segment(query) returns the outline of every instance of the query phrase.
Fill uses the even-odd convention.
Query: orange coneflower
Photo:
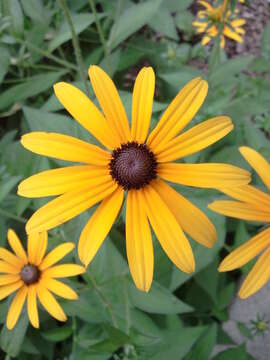
[[[225,258],[219,266],[219,272],[230,271],[239,268],[254,258],[260,253],[265,250],[256,263],[245,280],[240,289],[239,294],[240,298],[246,298],[258,291],[269,279],[270,275],[270,269],[269,265],[270,259],[270,228],[268,227],[252,238],[244,244],[240,246]],[[244,185],[239,187],[225,188],[220,190],[238,201],[232,201],[228,200],[222,201],[215,201],[209,205],[210,209],[222,214],[240,219],[270,223],[270,195],[265,193],[253,186],[249,185]],[[270,188],[270,164],[257,152],[251,148],[247,147],[241,147],[240,151],[243,156],[250,165],[258,174],[269,190]]]
[[[16,291],[16,293],[9,308],[6,322],[7,328],[11,330],[15,326],[17,322],[25,302],[27,301],[27,307],[29,319],[32,325],[37,328],[39,327],[39,320],[37,304],[37,298],[48,313],[59,321],[66,321],[66,316],[62,308],[55,298],[52,293],[64,298],[72,300],[77,299],[77,293],[67,285],[57,280],[59,278],[72,276],[80,274],[86,270],[83,267],[76,264],[68,264],[54,265],[75,247],[73,243],[65,243],[60,245],[55,248],[45,256],[47,248],[47,232],[37,233],[32,233],[28,238],[26,253],[19,239],[14,231],[10,229],[8,232],[8,242],[15,254],[0,246],[0,287],[0,301]]]
[[[153,274],[153,252],[150,223],[161,245],[174,264],[187,273],[194,271],[195,264],[192,250],[183,230],[201,244],[211,247],[216,239],[216,230],[205,214],[173,189],[164,180],[184,185],[207,188],[218,188],[222,186],[236,186],[249,182],[249,173],[243,170],[227,164],[195,164],[173,163],[172,161],[194,153],[214,143],[231,131],[233,126],[229,117],[221,116],[208,120],[178,136],[179,132],[190,122],[202,104],[206,96],[208,87],[207,82],[199,78],[190,81],[178,94],[165,112],[157,125],[147,137],[150,125],[155,84],[155,76],[152,67],[142,68],[135,81],[132,104],[132,123],[130,127],[125,111],[113,81],[99,66],[90,66],[89,73],[92,85],[104,114],[77,88],[69,84],[61,82],[53,87],[59,100],[75,119],[95,136],[104,147],[99,147],[66,135],[52,133],[36,132],[24,135],[22,139],[23,146],[36,153],[64,160],[79,162],[86,164],[42,172],[23,181],[19,186],[18,194],[28,197],[36,197],[61,195],[37,211],[26,224],[27,233],[53,228],[67,221],[101,201],[82,232],[79,242],[78,249],[80,259],[87,266],[93,258],[109,232],[122,206],[125,192],[127,190],[126,223],[126,243],[128,260],[132,276],[139,289],[148,291],[151,285]]]

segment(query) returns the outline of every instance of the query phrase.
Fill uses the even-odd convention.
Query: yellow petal
[[[85,272],[85,268],[79,265],[75,264],[62,264],[60,265],[54,266],[44,270],[44,272],[42,272],[42,278],[57,278],[74,276],[79,275]]]
[[[252,204],[245,203],[234,201],[230,201],[224,200],[226,201],[215,201],[208,205],[209,208],[214,211],[224,215],[240,219],[253,221],[257,221],[270,222],[270,211],[263,210],[259,207]]]
[[[221,36],[220,42],[220,46],[223,50],[225,46],[225,38],[222,34]]]
[[[106,119],[109,125],[117,135],[120,143],[124,143],[129,142],[131,138],[129,125],[125,110],[121,101],[120,97],[114,84],[110,77],[99,67],[94,65],[89,67],[89,75],[91,82],[92,86],[97,97]]]
[[[1,247],[0,248],[0,259],[1,259],[5,261],[14,267],[18,268],[20,270],[24,264],[24,262],[20,258],[16,256],[6,249]]]
[[[209,11],[211,11],[209,12],[213,11],[213,8],[208,2],[201,0],[197,2],[200,4]]]
[[[103,200],[99,206],[95,211],[91,217],[87,224],[83,230],[80,237],[78,246],[78,250],[79,258],[86,267],[90,263],[109,232],[111,228],[117,217],[122,205],[124,196],[124,191],[122,187],[118,187],[114,192]]]
[[[50,315],[60,321],[65,321],[68,319],[67,318],[62,308],[48,289],[42,285],[42,282],[38,282],[40,283],[37,286],[37,294],[41,304],[47,311]]]
[[[35,153],[46,156],[56,158],[62,160],[85,163],[102,166],[108,165],[111,157],[110,153],[103,150],[99,147],[67,135],[54,133],[38,132],[33,132],[22,136],[21,141],[22,145],[27,149]]]
[[[207,35],[203,36],[203,37],[201,42],[204,47],[206,45],[211,41],[211,37]]]
[[[86,129],[93,135],[106,147],[110,149],[116,148],[120,146],[120,142],[116,135],[114,135],[111,128],[109,128],[108,124],[101,113],[98,109],[93,103],[84,93],[74,86],[70,84],[64,82],[60,82],[54,85],[54,90],[56,95],[58,99],[61,103],[74,118]]]
[[[230,271],[239,268],[247,263],[252,259],[256,257],[263,249],[270,245],[270,228],[268,228],[256,235],[233,251],[227,256],[225,258],[221,263],[218,270],[221,272]]]
[[[139,73],[136,79],[133,92],[132,105],[132,123],[131,134],[132,140],[136,141],[140,143],[144,143],[147,135],[150,123],[152,112],[153,99],[154,95],[155,87],[155,75],[153,69],[150,67],[143,67]]]
[[[44,231],[53,228],[73,218],[89,208],[113,192],[117,188],[117,184],[112,181],[104,184],[100,184],[92,188],[87,185],[87,187],[80,188],[62,195],[45,205],[35,212],[26,224],[26,229],[27,233]]]
[[[239,150],[242,155],[245,159],[250,165],[257,173],[266,186],[270,189],[270,165],[258,152],[253,149],[249,147],[240,147]]]
[[[169,209],[166,204],[158,194],[150,185],[142,189],[146,208],[147,216],[156,235],[162,247],[173,263],[183,271],[187,273],[193,272],[195,268],[195,263],[191,247],[180,226],[170,210]]]
[[[16,294],[14,297],[13,301],[12,301],[8,311],[7,320],[6,325],[7,323],[7,327],[10,331],[15,326],[17,322],[22,309],[25,302],[28,290],[26,286],[23,286]]]
[[[147,218],[143,195],[141,191],[135,190],[128,191],[126,214],[126,247],[129,266],[132,277],[138,289],[148,292],[151,286],[153,278],[154,260],[153,247],[150,227]]]
[[[21,269],[19,267],[15,266],[12,265],[4,261],[0,260],[0,273],[16,274],[20,274],[19,273]]]
[[[237,187],[223,188],[219,189],[227,195],[230,196],[235,199],[246,203],[252,204],[259,207],[263,210],[270,211],[270,195],[269,195],[262,191],[251,185],[244,185]]]
[[[225,116],[221,116],[206,121],[196,126],[185,132],[181,135],[173,139],[164,145],[163,149],[159,149],[158,153],[154,153],[157,157],[158,162],[167,162],[193,154],[207,147],[216,142],[225,136],[233,129],[233,125],[230,118]]]
[[[227,26],[225,25],[224,29],[223,30],[223,34],[228,37],[236,41],[237,42],[242,43],[243,41],[242,37],[232,30]]]
[[[19,279],[20,281],[20,277],[17,273],[17,275],[11,274],[6,274],[4,275],[0,275],[0,286],[11,284],[17,282]]]
[[[235,27],[234,30],[235,32],[241,35],[244,35],[246,32],[243,28],[239,27]]]
[[[43,271],[56,263],[64,257],[70,252],[73,250],[75,245],[73,243],[69,242],[67,242],[59,245],[47,254],[46,256],[41,263],[39,267],[39,269]]]
[[[85,166],[74,166],[63,168],[45,171],[27,178],[19,184],[18,190],[18,194],[25,197],[38,197],[59,195],[76,189],[81,186],[90,185],[88,186],[95,185],[102,178],[106,182],[111,178],[108,166],[104,167],[89,166],[83,165]]]
[[[150,134],[147,143],[154,152],[155,152],[166,143],[174,137],[190,122],[197,112],[204,101],[207,94],[208,86],[207,82],[198,78],[196,78],[191,81],[181,90],[168,107],[162,116],[158,124]]]
[[[214,163],[204,164],[189,164],[161,163],[158,167],[158,175],[166,180],[184,185],[205,188],[218,188],[232,186],[238,186],[246,184],[250,181],[250,174],[246,170],[227,164],[218,164]]]
[[[234,19],[236,20],[232,20],[231,23],[232,26],[235,27],[243,26],[246,22],[245,19]]]
[[[47,289],[57,295],[66,299],[73,300],[74,300],[78,299],[78,295],[76,293],[72,288],[65,284],[57,280],[50,278],[45,280],[44,279],[44,284]]]
[[[28,239],[28,258],[30,263],[39,266],[45,254],[47,249],[48,235],[46,231],[44,231],[40,233],[35,233],[29,234]]]
[[[240,289],[238,294],[240,298],[245,299],[255,293],[265,285],[269,279],[270,275],[270,269],[269,265],[270,259],[270,248],[268,248],[260,257],[258,261],[255,264],[242,285]]]
[[[205,214],[198,208],[167,184],[164,181],[158,180],[152,183],[152,185],[159,194],[163,200],[167,205],[184,231],[188,233],[194,240],[203,245],[209,248],[213,246],[215,242],[217,237],[216,230],[214,226]]]
[[[29,319],[31,323],[35,328],[39,328],[39,320],[37,304],[37,286],[35,285],[30,285],[28,288],[27,308]]]
[[[22,280],[20,280],[16,282],[8,285],[2,286],[0,288],[0,300],[2,300],[11,294],[15,291],[22,287],[24,284]]]
[[[10,246],[14,252],[23,262],[25,265],[28,261],[28,259],[25,251],[22,245],[20,240],[16,234],[12,229],[9,229],[7,234],[8,242]]]

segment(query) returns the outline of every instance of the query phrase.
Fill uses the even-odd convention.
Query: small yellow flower
[[[72,300],[77,299],[77,294],[67,285],[55,279],[77,275],[82,273],[86,270],[81,266],[74,264],[64,264],[53,266],[75,247],[73,243],[65,243],[58,246],[45,256],[47,245],[47,232],[29,234],[27,246],[27,255],[19,239],[13,230],[8,230],[8,242],[15,254],[2,247],[0,247],[0,280],[0,300],[5,298],[17,290],[9,308],[6,322],[7,328],[11,330],[16,324],[26,300],[29,319],[31,323],[35,328],[39,328],[39,320],[37,304],[37,298],[50,315],[60,321],[66,321],[66,316],[62,308],[52,294],[53,293],[64,298]]]
[[[171,162],[197,152],[219,140],[234,128],[229,117],[221,116],[208,120],[178,136],[179,132],[190,122],[201,106],[206,96],[208,88],[207,82],[199,78],[193,79],[181,90],[169,106],[154,129],[148,134],[151,119],[155,81],[154,71],[151,67],[143,68],[139,73],[135,82],[132,104],[132,123],[130,127],[123,105],[113,82],[105,72],[97,66],[90,66],[89,73],[92,85],[104,114],[104,116],[85,94],[72,85],[61,82],[53,87],[59,100],[75,119],[98,139],[102,146],[96,146],[66,135],[38,132],[27,134],[22,137],[23,146],[36,153],[62,159],[86,164],[42,172],[23,181],[19,186],[18,193],[25,197],[59,196],[40,209],[31,217],[26,226],[27,232],[40,231],[56,227],[101,202],[84,228],[79,240],[78,251],[82,263],[87,266],[92,260],[114,223],[123,204],[125,191],[127,191],[126,218],[126,246],[129,265],[136,287],[147,292],[152,284],[154,259],[150,223],[162,247],[174,264],[187,273],[194,271],[195,264],[192,250],[183,230],[200,243],[208,247],[212,247],[216,239],[216,229],[205,214],[167,184],[165,180],[183,185],[207,188],[218,188],[222,186],[236,186],[250,182],[249,173],[243,170],[227,164],[195,164],[175,163]]]
[[[220,47],[224,48],[225,44],[225,37],[229,38],[237,42],[242,43],[244,39],[241,37],[245,34],[245,30],[241,27],[245,24],[245,19],[238,19],[233,16],[226,3],[226,1],[221,5],[216,7],[212,7],[208,2],[202,0],[197,2],[202,5],[205,9],[198,12],[198,20],[194,21],[193,24],[196,28],[198,33],[204,34],[202,41],[202,46],[208,44],[212,39],[218,35],[219,26],[224,19],[224,25],[223,30],[220,41]],[[238,12],[235,10],[235,14]]]
[[[256,263],[245,280],[239,292],[239,296],[244,299],[258,291],[269,280],[270,274],[270,226],[252,238],[244,244],[240,246],[225,258],[219,266],[219,272],[230,271],[239,268],[254,258],[260,253],[265,250]],[[209,205],[210,209],[224,215],[240,219],[270,223],[270,195],[265,193],[253,186],[249,185],[230,188],[223,188],[220,190],[238,201],[215,201]],[[268,189],[270,189],[270,164],[257,152],[251,148],[247,147],[241,147],[240,151],[242,155],[250,165],[257,173]]]

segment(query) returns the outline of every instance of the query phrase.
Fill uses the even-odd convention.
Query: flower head
[[[16,324],[26,300],[29,319],[32,325],[37,328],[39,327],[39,320],[37,304],[37,298],[50,315],[60,321],[66,321],[66,316],[62,308],[52,294],[53,293],[64,298],[72,300],[77,299],[77,294],[67,285],[55,279],[72,276],[83,273],[86,270],[81,266],[74,264],[68,264],[54,265],[75,247],[73,243],[65,243],[58,246],[45,256],[47,248],[47,232],[35,233],[29,235],[27,244],[28,248],[26,253],[19,239],[13,230],[8,230],[8,242],[14,253],[4,248],[0,247],[0,278],[0,301],[16,291],[16,293],[9,308],[6,323],[8,329],[12,329]]]
[[[231,271],[244,265],[264,251],[257,261],[242,285],[239,292],[240,298],[246,298],[258,291],[269,280],[270,274],[270,269],[269,265],[270,259],[270,226],[239,247],[226,257],[221,263],[219,267],[219,271]],[[223,188],[220,190],[238,201],[232,201],[228,200],[222,201],[215,201],[209,205],[210,209],[224,215],[246,220],[270,223],[270,195],[251,185],[245,185],[243,186],[228,188]],[[269,190],[270,188],[270,164],[257,152],[251,148],[247,147],[241,147],[240,151],[242,155],[250,165],[257,173]]]
[[[225,44],[225,37],[229,38],[237,42],[242,43],[244,39],[241,37],[245,34],[245,30],[241,27],[245,24],[245,19],[236,18],[237,10],[232,14],[226,1],[221,5],[214,7],[207,2],[202,0],[197,2],[202,5],[205,9],[198,12],[198,19],[192,23],[196,28],[198,33],[204,34],[202,41],[202,45],[206,45],[214,38],[218,36],[219,30],[219,26],[224,22],[222,34],[220,40],[220,47],[224,48]]]
[[[148,134],[150,124],[155,84],[155,76],[152,67],[145,67],[139,73],[135,82],[132,104],[132,123],[130,127],[125,111],[115,86],[107,74],[97,66],[90,66],[89,73],[92,85],[104,114],[77,88],[69,84],[61,82],[53,87],[59,100],[75,119],[98,139],[102,146],[96,146],[69,136],[52,133],[36,132],[24,135],[22,139],[23,146],[36,153],[62,159],[86,164],[42,172],[23,181],[19,186],[18,193],[23,196],[34,197],[61,195],[37,211],[26,224],[27,233],[53,228],[65,222],[96,204],[101,202],[84,228],[79,239],[78,251],[81,261],[87,266],[92,260],[114,223],[123,204],[125,191],[127,191],[126,218],[126,244],[128,261],[133,278],[138,288],[147,292],[150,288],[153,276],[153,250],[150,224],[164,250],[176,266],[188,273],[194,271],[195,264],[192,250],[183,230],[200,243],[208,247],[212,246],[216,239],[216,229],[205,214],[172,188],[164,180],[170,181],[183,185],[207,188],[217,188],[223,186],[235,186],[249,182],[249,173],[228,164],[195,164],[173,163],[172,161],[194,153],[216,142],[232,130],[233,126],[229,117],[220,116],[204,122],[178,136],[179,132],[190,122],[201,106],[206,96],[208,86],[205,80],[197,78],[189,82],[178,94],[169,106],[154,129]]]

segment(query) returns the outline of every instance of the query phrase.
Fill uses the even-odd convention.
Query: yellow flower
[[[192,250],[183,230],[201,244],[211,247],[216,239],[216,232],[214,226],[202,212],[165,182],[165,180],[184,185],[206,188],[218,188],[222,186],[236,186],[249,182],[249,173],[227,164],[194,164],[172,163],[172,161],[194,153],[216,142],[232,130],[233,126],[229,117],[221,116],[208,120],[178,136],[179,132],[190,122],[199,109],[206,97],[208,86],[206,81],[196,78],[188,83],[178,94],[164,113],[156,127],[147,136],[150,124],[155,86],[155,77],[152,67],[146,67],[141,70],[135,82],[132,103],[132,122],[131,129],[123,106],[115,86],[109,76],[99,66],[90,66],[89,73],[93,88],[104,114],[77,88],[69,84],[61,82],[54,86],[55,93],[61,103],[78,122],[97,138],[104,148],[96,146],[66,135],[37,132],[27,134],[22,137],[23,146],[36,153],[64,160],[84,163],[85,165],[76,166],[46,171],[24,180],[19,186],[18,194],[29,197],[60,195],[37,211],[26,224],[27,233],[53,228],[67,221],[101,201],[83,231],[79,240],[78,250],[81,261],[87,266],[91,261],[109,232],[118,215],[123,203],[125,190],[127,190],[126,219],[126,244],[128,261],[132,275],[137,287],[142,290],[148,291],[151,285],[153,274],[153,250],[150,223],[162,247],[174,264],[187,273],[194,271],[195,264]]]
[[[55,278],[74,276],[82,273],[86,270],[81,266],[74,264],[64,264],[53,266],[75,247],[72,243],[65,243],[58,246],[45,256],[47,245],[47,232],[29,234],[27,246],[27,255],[19,239],[13,230],[8,230],[8,242],[14,253],[2,247],[0,247],[0,280],[0,300],[5,298],[17,290],[9,308],[6,322],[7,328],[11,330],[16,324],[27,298],[27,309],[30,322],[35,328],[39,328],[39,321],[37,303],[37,298],[50,315],[60,321],[66,321],[66,316],[62,308],[52,294],[53,293],[64,298],[72,300],[77,299],[77,294],[70,287]]]
[[[229,38],[237,42],[242,43],[243,41],[242,35],[244,35],[245,31],[242,27],[245,23],[245,19],[238,19],[232,16],[231,12],[225,1],[222,5],[216,7],[212,7],[208,2],[204,1],[198,1],[205,9],[198,12],[198,20],[194,21],[193,24],[197,29],[197,32],[204,34],[202,41],[202,46],[208,44],[212,39],[218,35],[219,26],[224,19],[224,26],[221,37],[220,42],[220,47],[224,48],[225,44],[225,37]],[[238,12],[235,10],[235,14]]]
[[[258,291],[268,280],[270,276],[270,269],[269,265],[270,259],[270,229],[269,227],[252,238],[244,244],[240,246],[225,258],[219,266],[219,272],[230,271],[239,268],[257,256],[261,252],[265,250],[256,263],[245,280],[239,292],[239,296],[244,299]],[[270,223],[270,195],[265,193],[253,186],[249,185],[230,188],[222,188],[221,191],[238,201],[215,201],[209,205],[210,209],[224,215],[246,220]],[[240,151],[242,155],[250,165],[257,173],[269,190],[270,188],[270,164],[257,152],[251,148],[247,147],[241,147]]]

